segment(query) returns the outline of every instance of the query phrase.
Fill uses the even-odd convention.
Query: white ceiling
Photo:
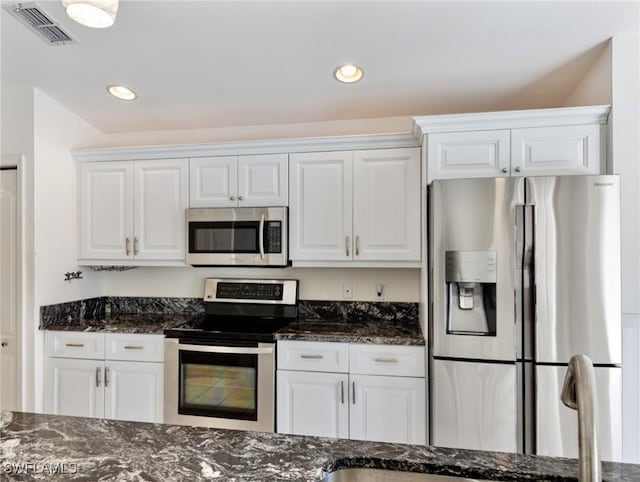
[[[115,27],[103,30],[84,28],[67,18],[58,0],[37,3],[80,42],[76,45],[50,47],[12,17],[2,11],[2,85],[34,85],[100,129],[109,132],[237,126],[556,106],[561,104],[601,52],[608,38],[618,34],[638,32],[639,14],[638,1],[562,2],[454,2],[361,2],[318,2],[121,1]],[[366,73],[361,83],[342,85],[331,78],[334,67],[347,61],[361,65]],[[105,92],[106,84],[124,83],[138,92],[140,98],[134,102],[116,101]]]

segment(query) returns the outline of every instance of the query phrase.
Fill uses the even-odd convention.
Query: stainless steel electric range
[[[271,432],[275,432],[275,332],[298,317],[298,280],[216,279],[210,278],[205,280],[204,296],[205,316],[165,331],[164,423]]]

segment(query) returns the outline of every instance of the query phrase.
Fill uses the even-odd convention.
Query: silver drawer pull
[[[65,343],[65,346],[70,347],[84,347],[84,344],[80,343]]]
[[[144,348],[143,346],[133,345],[126,345],[125,344],[124,349],[133,350],[139,350]]]
[[[317,354],[301,354],[300,357],[304,359],[323,359],[323,355]]]
[[[398,359],[397,358],[387,357],[377,357],[373,359],[375,362],[386,363],[398,363]]]

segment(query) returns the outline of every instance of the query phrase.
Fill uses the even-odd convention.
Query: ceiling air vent
[[[66,32],[54,21],[35,3],[21,3],[12,5],[4,5],[4,9],[19,20],[33,31],[49,45],[61,45],[77,43],[77,41]]]

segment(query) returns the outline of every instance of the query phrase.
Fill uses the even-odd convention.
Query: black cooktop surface
[[[291,319],[284,318],[238,317],[205,315],[163,331],[166,337],[187,340],[208,342],[225,341],[242,341],[271,342],[275,340],[274,333],[290,323]]]

